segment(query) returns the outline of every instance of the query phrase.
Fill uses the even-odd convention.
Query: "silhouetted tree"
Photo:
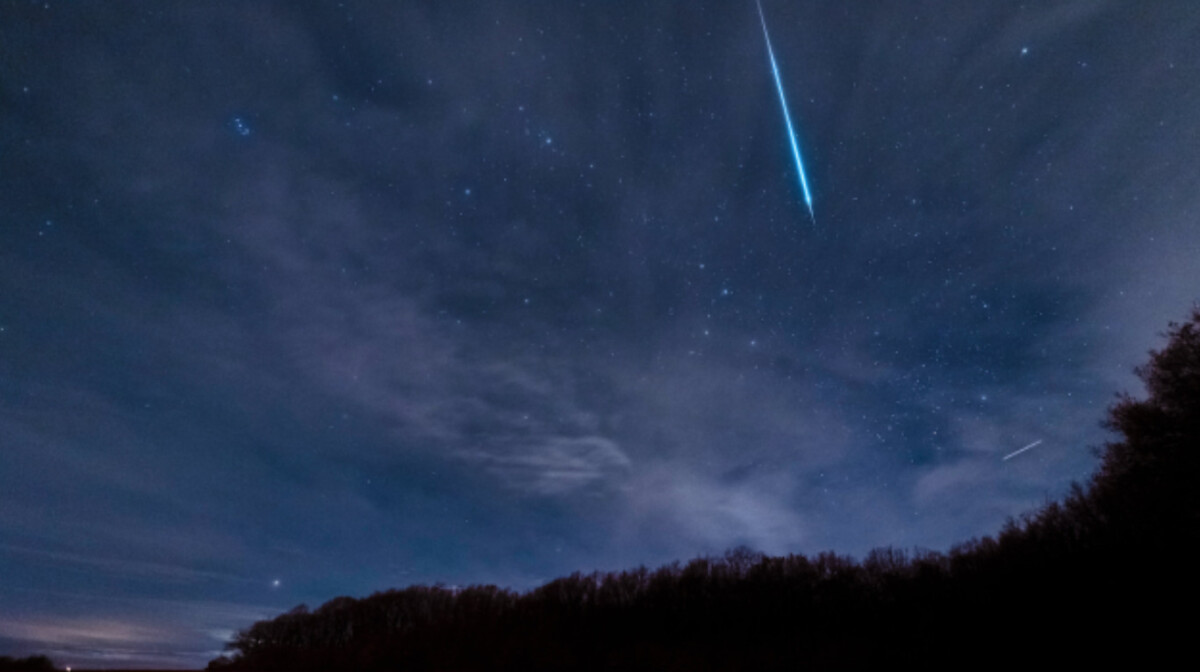
[[[1100,469],[1092,481],[1092,496],[1102,516],[1121,524],[1121,533],[1137,533],[1140,542],[1152,542],[1181,534],[1194,539],[1200,528],[1200,494],[1196,479],[1200,471],[1200,312],[1198,308],[1188,323],[1171,325],[1168,345],[1160,351],[1152,351],[1149,364],[1136,370],[1150,394],[1140,401],[1126,394],[1112,407],[1105,425],[1123,435],[1121,440],[1106,445]]]
[[[15,658],[7,656],[0,656],[0,671],[9,672],[46,672],[53,671],[58,669],[49,657],[42,655],[37,655],[23,658]]]

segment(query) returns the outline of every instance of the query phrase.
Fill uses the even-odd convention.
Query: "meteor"
[[[1026,446],[1003,457],[1001,461],[1006,461],[1041,444],[1043,441],[1039,439],[1039,440],[1029,444]]]
[[[815,225],[815,217],[812,198],[807,181],[796,136],[790,116],[786,101],[778,67],[774,56],[764,15],[760,0],[756,0],[774,78],[777,88],[789,136],[792,151],[798,171],[799,180],[807,207],[814,225]]]

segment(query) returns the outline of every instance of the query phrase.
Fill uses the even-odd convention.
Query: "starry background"
[[[856,555],[881,545],[946,549],[1064,493],[1095,468],[1103,414],[1116,392],[1141,390],[1131,372],[1171,320],[1185,317],[1200,289],[1200,9],[1194,2],[764,2],[768,24],[815,197],[816,223],[805,210],[753,2],[6,2],[0,17],[0,654],[49,653],[64,665],[203,666],[235,629],[294,606],[416,583],[495,583],[523,589],[568,572],[659,564],[745,545],[770,553],[835,551]],[[1002,456],[1040,439],[1039,446],[1007,462]]]

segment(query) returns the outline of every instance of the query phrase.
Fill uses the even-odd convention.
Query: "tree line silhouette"
[[[1167,345],[1136,371],[1147,387],[1147,399],[1119,396],[1103,423],[1120,437],[1100,448],[1100,467],[1085,485],[1074,484],[1066,497],[1007,523],[997,534],[961,543],[945,552],[874,549],[861,561],[835,554],[768,556],[743,548],[681,564],[608,573],[572,574],[523,593],[493,586],[413,586],[356,599],[340,596],[311,611],[305,605],[239,632],[227,646],[232,655],[213,660],[208,669],[247,670],[743,670],[864,668],[903,661],[935,666],[1047,665],[1055,660],[1109,665],[1127,656],[1146,664],[1191,652],[1198,584],[1193,552],[1200,540],[1200,309],[1196,309],[1187,323],[1170,325]]]
[[[52,672],[57,669],[52,660],[44,655],[36,655],[22,658],[16,658],[8,656],[0,656],[0,672]]]

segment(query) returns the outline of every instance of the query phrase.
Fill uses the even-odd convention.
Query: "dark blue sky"
[[[63,664],[202,666],[235,629],[293,606],[415,583],[497,583],[525,589],[560,574],[669,562],[744,544],[770,553],[863,552],[880,545],[945,549],[1057,496],[1093,470],[1104,410],[1118,390],[1140,391],[1132,372],[1170,320],[1185,317],[1200,286],[1200,5],[1180,2],[763,2],[813,192],[816,226],[805,210],[753,2],[4,2],[0,14],[0,653],[48,652]]]

